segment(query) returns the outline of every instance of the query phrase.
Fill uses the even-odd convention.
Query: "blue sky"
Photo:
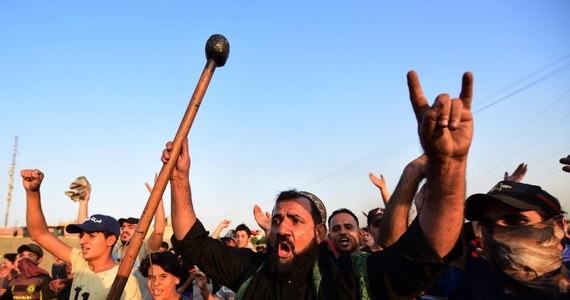
[[[224,34],[232,46],[227,66],[217,69],[189,135],[192,161],[191,178],[197,215],[212,229],[223,218],[255,227],[251,211],[254,203],[269,211],[277,192],[291,187],[311,191],[321,197],[330,212],[343,206],[357,212],[375,207],[381,203],[377,189],[368,181],[368,172],[383,173],[393,190],[404,166],[421,153],[406,84],[406,71],[417,70],[427,97],[433,100],[440,92],[458,96],[463,71],[475,73],[475,132],[468,168],[468,194],[485,192],[521,162],[530,164],[526,182],[540,185],[559,198],[570,211],[569,174],[561,171],[558,159],[570,153],[570,5],[569,1],[411,1],[404,3],[317,1],[290,1],[279,3],[263,1],[229,2],[168,1],[163,3],[139,1],[2,1],[0,12],[0,197],[6,197],[15,134],[19,138],[15,184],[8,225],[25,224],[25,197],[18,171],[24,168],[40,168],[46,175],[43,186],[43,209],[49,224],[73,220],[78,208],[63,194],[73,179],[84,174],[94,186],[89,212],[110,214],[117,217],[140,216],[149,195],[144,186],[161,169],[160,155],[166,141],[173,138],[205,63],[204,46],[210,34]],[[5,216],[5,204],[0,205],[0,215]]]

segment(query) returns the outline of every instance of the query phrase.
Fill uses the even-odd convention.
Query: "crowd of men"
[[[169,255],[147,255],[160,249],[164,230],[164,213],[155,217],[155,230],[144,246],[122,293],[121,299],[187,299],[193,296],[184,291],[194,283],[203,299],[570,299],[570,276],[566,264],[570,264],[570,249],[567,242],[568,226],[559,200],[538,186],[522,182],[528,166],[521,164],[512,175],[507,174],[488,193],[466,196],[466,167],[473,134],[471,103],[473,91],[473,75],[468,72],[463,75],[461,93],[456,99],[441,93],[431,106],[424,95],[416,73],[412,71],[407,74],[410,99],[417,122],[418,134],[424,153],[406,166],[393,192],[389,194],[383,176],[369,175],[371,180],[380,190],[385,208],[373,208],[366,214],[367,224],[361,228],[357,216],[347,208],[338,208],[329,215],[325,203],[311,192],[294,190],[280,192],[271,213],[263,213],[259,207],[253,208],[256,221],[268,239],[264,247],[254,247],[251,242],[251,231],[244,223],[220,237],[221,231],[229,226],[229,221],[223,220],[211,236],[196,216],[189,178],[190,162],[187,139],[183,142],[180,155],[172,157],[173,143],[168,141],[160,159],[165,163],[176,158],[176,166],[170,178],[172,233],[171,244],[179,265],[169,265]],[[27,224],[31,237],[39,245],[31,244],[18,250],[19,271],[28,279],[45,275],[37,266],[43,248],[69,265],[69,299],[104,299],[139,220],[133,217],[117,219],[98,213],[87,218],[87,208],[80,208],[86,221],[66,226],[66,232],[79,234],[81,247],[74,249],[49,233],[41,207],[40,187],[45,174],[31,168],[21,172],[26,193]],[[153,257],[167,274],[175,274],[176,290],[166,296],[165,287],[157,285],[157,276],[148,273],[153,265]],[[13,299],[51,299],[55,297],[47,289],[45,294]],[[560,159],[564,171],[570,172],[570,156]],[[413,205],[416,211],[410,215]]]

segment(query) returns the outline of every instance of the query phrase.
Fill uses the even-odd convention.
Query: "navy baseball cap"
[[[466,199],[465,214],[466,219],[473,221],[479,220],[481,216],[483,208],[487,205],[489,201],[500,201],[515,208],[523,210],[536,210],[540,209],[552,217],[558,216],[565,213],[562,209],[559,200],[545,191],[539,186],[527,184],[508,181],[501,181],[494,186],[487,194],[474,194]]]
[[[120,227],[119,222],[114,218],[106,215],[96,214],[90,217],[80,224],[71,224],[66,226],[66,232],[71,233],[92,232],[105,231],[110,233],[118,237],[120,234]]]

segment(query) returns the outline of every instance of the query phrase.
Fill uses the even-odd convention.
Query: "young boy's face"
[[[113,236],[105,237],[104,232],[86,232],[84,231],[80,233],[80,238],[81,252],[84,259],[89,261],[97,259],[106,255],[110,255],[110,251],[109,248],[113,247],[117,237]]]

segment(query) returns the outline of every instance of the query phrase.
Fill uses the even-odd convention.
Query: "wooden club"
[[[228,58],[230,48],[229,43],[223,35],[215,34],[208,39],[205,49],[207,60],[206,65],[198,82],[177,132],[173,142],[173,147],[171,151],[171,159],[161,168],[152,191],[138,223],[135,233],[129,243],[125,254],[120,263],[119,269],[106,300],[119,300],[126,284],[134,263],[160,201],[165,190],[176,163],[181,150],[183,140],[187,137],[200,105],[216,67],[220,67],[224,66]]]

